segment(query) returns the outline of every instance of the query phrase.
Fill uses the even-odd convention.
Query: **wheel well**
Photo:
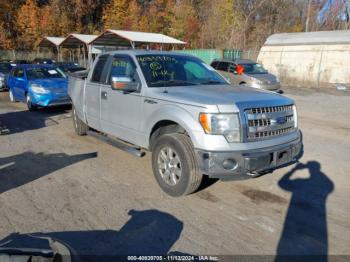
[[[153,127],[150,134],[149,141],[149,150],[152,151],[152,148],[155,141],[157,137],[158,137],[165,134],[178,133],[186,133],[186,131],[182,126],[177,123],[173,121],[167,120],[163,120],[158,122],[153,126]]]
[[[242,85],[247,83],[243,81],[238,84],[241,85]]]

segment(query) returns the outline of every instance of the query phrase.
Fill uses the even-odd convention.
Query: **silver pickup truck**
[[[196,57],[171,52],[132,50],[104,53],[96,59],[90,71],[82,72],[70,77],[69,92],[73,105],[72,111],[75,131],[78,135],[97,134],[105,139],[122,141],[134,146],[134,150],[147,150],[152,152],[152,166],[156,180],[163,191],[172,196],[179,196],[189,194],[197,190],[204,175],[225,180],[256,177],[281,166],[287,165],[296,160],[302,149],[301,135],[297,123],[297,111],[293,100],[272,92],[231,85],[211,67]]]

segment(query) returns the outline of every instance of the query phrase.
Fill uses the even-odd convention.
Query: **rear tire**
[[[190,194],[196,191],[200,185],[203,177],[199,169],[193,145],[188,135],[175,133],[176,134],[169,134],[163,135],[156,140],[153,148],[152,157],[152,162],[153,172],[158,183],[162,190],[170,196],[177,197]]]
[[[73,124],[76,134],[80,136],[84,136],[86,135],[89,128],[82,120],[80,120],[76,112],[74,105],[72,107],[72,112]]]
[[[28,93],[26,96],[26,101],[27,107],[29,111],[33,111],[37,109],[37,108],[31,101],[31,99]]]

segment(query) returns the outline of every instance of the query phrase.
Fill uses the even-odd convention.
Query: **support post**
[[[88,45],[88,68],[87,66],[88,70],[91,66],[92,64],[92,57],[93,45],[91,44],[92,45]]]

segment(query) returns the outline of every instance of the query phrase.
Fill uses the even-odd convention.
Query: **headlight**
[[[41,86],[36,84],[32,84],[31,86],[31,90],[35,93],[42,94],[48,94],[50,91],[46,89]]]
[[[281,80],[277,77],[275,78],[277,83],[281,82],[279,81]]]
[[[229,143],[236,142],[240,142],[240,127],[239,118],[238,114],[213,114],[201,113],[199,117],[200,123],[204,130],[206,134],[217,135],[224,135],[226,139]]]
[[[4,76],[0,76],[0,80],[1,82],[5,81],[5,77]]]
[[[293,110],[294,124],[295,128],[298,128],[298,118],[296,105],[293,105]]]

